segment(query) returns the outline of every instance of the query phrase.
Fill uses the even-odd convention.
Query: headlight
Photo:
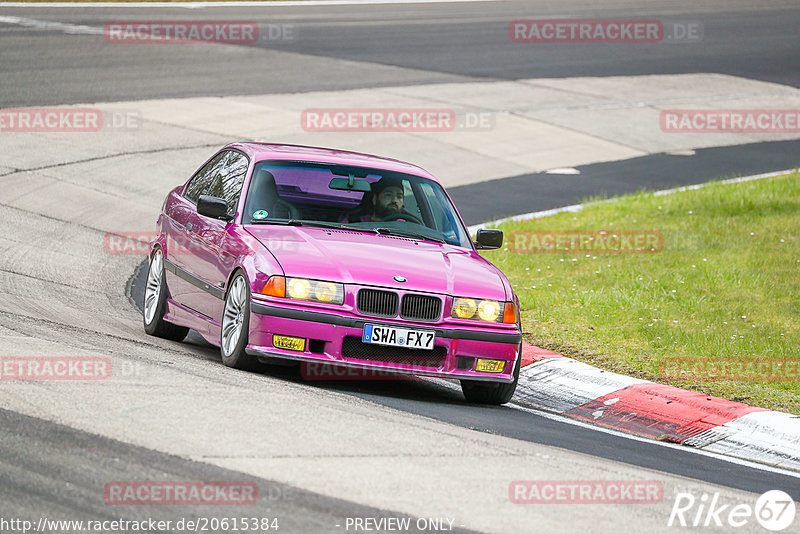
[[[284,297],[293,299],[328,303],[342,305],[344,300],[344,291],[343,284],[324,281],[311,280],[302,278],[296,278],[277,276],[271,276],[261,293],[277,297]]]
[[[482,300],[478,307],[478,317],[482,320],[492,322],[496,321],[500,315],[500,306],[499,302],[490,300]]]
[[[314,295],[317,300],[324,302],[333,302],[342,294],[336,284],[329,282],[317,282],[316,286],[314,290]]]
[[[501,302],[487,299],[485,300],[459,297],[454,299],[451,316],[456,318],[465,319],[471,319],[492,322],[517,323],[517,312],[515,304],[511,302]]]
[[[287,282],[287,296],[290,298],[302,300],[308,300],[311,295],[311,283],[309,280],[296,278],[290,278]]]
[[[469,319],[474,317],[477,307],[475,300],[467,298],[455,298],[453,306],[452,316],[464,319]]]

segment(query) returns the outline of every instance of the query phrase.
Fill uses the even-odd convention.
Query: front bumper
[[[359,316],[293,307],[285,307],[258,301],[254,299],[251,303],[248,354],[312,362],[324,362],[357,369],[378,369],[390,373],[500,382],[512,382],[521,338],[520,332],[516,329],[459,328],[435,324]],[[365,324],[384,325],[436,332],[433,351],[390,347],[360,343]],[[305,348],[302,352],[274,347],[272,342],[274,334],[306,339]],[[478,357],[505,361],[502,372],[491,373],[474,371]]]

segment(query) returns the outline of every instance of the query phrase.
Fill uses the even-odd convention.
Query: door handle
[[[186,225],[186,229],[187,231],[191,231],[193,228],[193,223],[189,222]]]

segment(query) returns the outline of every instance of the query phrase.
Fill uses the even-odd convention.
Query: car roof
[[[257,161],[266,160],[287,160],[317,162],[359,166],[376,168],[419,175],[437,181],[435,177],[421,167],[399,160],[368,154],[328,148],[286,144],[246,142],[229,144],[224,148],[232,148],[240,150]]]

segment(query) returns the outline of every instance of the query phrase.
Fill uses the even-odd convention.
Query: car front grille
[[[363,343],[359,337],[348,336],[343,339],[342,350],[342,356],[346,358],[388,363],[418,367],[439,368],[443,366],[446,354],[446,347],[436,346],[431,350],[412,349]]]
[[[405,320],[428,321],[435,321],[439,319],[442,308],[442,300],[437,297],[407,293],[400,299],[397,293],[391,291],[368,289],[359,289],[357,296],[357,311],[364,315],[389,318],[398,316],[398,302],[399,304],[399,316]]]
[[[434,297],[422,295],[406,294],[402,299],[400,311],[400,315],[403,319],[426,321],[434,321],[438,319],[441,313],[442,303],[441,299]]]
[[[388,317],[395,317],[397,314],[399,299],[397,293],[387,291],[368,289],[360,289],[357,295],[357,309],[361,314],[373,316]]]

